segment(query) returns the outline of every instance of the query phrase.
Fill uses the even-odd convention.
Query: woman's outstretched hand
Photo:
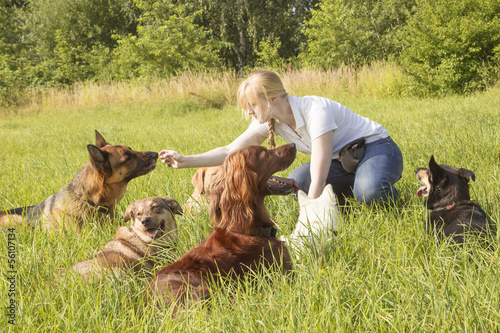
[[[159,156],[163,164],[164,163],[167,167],[178,168],[183,168],[182,163],[185,158],[185,156],[176,152],[177,151],[167,150],[163,150],[159,152]]]

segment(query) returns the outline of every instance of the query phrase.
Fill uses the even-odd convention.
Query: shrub
[[[419,0],[416,12],[407,23],[405,46],[399,61],[413,80],[408,83],[413,92],[422,95],[443,95],[447,93],[466,93],[476,90],[481,90],[492,84],[498,79],[500,43],[500,3],[496,0]]]
[[[96,68],[95,64],[106,64],[109,60],[109,53],[117,44],[116,40],[111,37],[115,34],[124,35],[136,33],[137,19],[139,12],[133,0],[111,0],[107,1],[95,0],[76,0],[72,1],[58,0],[35,0],[30,1],[25,13],[28,32],[26,37],[32,48],[27,55],[31,62],[33,68],[28,69],[35,78],[48,85],[69,84],[82,80],[91,79],[103,69],[100,65]]]
[[[337,68],[345,64],[358,66],[380,60],[387,60],[394,56],[398,55],[401,49],[401,33],[415,0],[323,0],[317,10],[312,11],[312,17],[306,24],[305,33],[309,39],[304,52],[299,55],[299,59],[308,64],[324,69]]]
[[[194,23],[195,15],[186,16],[182,7],[174,7],[169,1],[158,1],[151,3],[144,1],[137,1],[138,6],[145,12],[139,20],[139,24],[137,28],[137,35],[129,35],[118,39],[118,46],[114,52],[110,75],[119,79],[128,79],[134,77],[166,76],[188,70],[194,70],[202,68],[212,68],[218,65],[218,59],[214,50],[214,44],[209,41],[204,31]]]

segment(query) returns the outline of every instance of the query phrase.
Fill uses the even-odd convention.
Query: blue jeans
[[[401,151],[395,142],[389,137],[366,144],[365,156],[358,166],[356,173],[349,173],[342,168],[340,161],[334,159],[331,164],[326,183],[331,184],[340,204],[344,204],[344,197],[355,197],[358,202],[369,204],[376,203],[392,203],[397,197],[398,193],[396,189],[393,185],[401,178],[403,167],[403,159]],[[288,177],[295,179],[302,191],[308,193],[311,180],[310,171],[310,163],[306,163],[292,171]]]

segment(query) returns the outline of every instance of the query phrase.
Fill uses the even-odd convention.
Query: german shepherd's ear
[[[103,151],[96,146],[89,144],[87,146],[88,152],[89,150],[90,160],[91,164],[98,170],[102,170],[106,171],[108,159],[108,153],[104,151]]]
[[[135,203],[131,203],[127,208],[124,215],[124,222],[128,222],[129,221],[133,218],[135,209]]]
[[[162,198],[164,203],[170,211],[174,214],[183,215],[183,211],[179,203],[175,200],[169,197],[164,197]]]
[[[473,171],[468,169],[460,168],[459,171],[460,176],[466,180],[468,183],[470,180],[475,181],[475,175]]]
[[[100,148],[101,148],[108,144],[104,138],[102,136],[97,130],[95,130],[96,138],[96,146]]]
[[[436,162],[433,155],[432,154],[429,163],[429,167],[430,179],[432,183],[437,184],[441,183],[442,182],[447,181],[447,176],[445,172]]]

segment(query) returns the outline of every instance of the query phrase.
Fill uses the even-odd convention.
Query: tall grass
[[[194,99],[209,106],[214,104],[221,107],[233,105],[236,101],[234,87],[238,85],[241,79],[234,72],[226,71],[211,71],[209,72],[185,72],[175,77],[165,78],[156,78],[125,82],[102,83],[92,82],[78,83],[68,87],[34,88],[19,95],[18,102],[20,106],[16,108],[0,108],[0,115],[11,115],[15,113],[23,115],[44,112],[66,112],[70,110],[78,110],[121,105],[131,105],[154,104],[168,102],[176,102],[188,99]],[[345,66],[327,71],[323,71],[308,69],[284,71],[280,73],[289,92],[299,95],[313,94],[322,95],[330,93],[363,96],[375,98],[396,97],[405,95],[404,87],[401,83],[404,79],[401,69],[391,62],[378,62],[357,69],[349,66]]]
[[[401,198],[393,208],[369,207],[355,204],[344,213],[339,238],[316,251],[300,254],[296,259],[293,277],[285,277],[270,272],[256,283],[244,282],[216,291],[209,308],[193,308],[173,320],[167,311],[143,305],[142,296],[147,279],[133,276],[123,279],[110,276],[101,283],[85,283],[77,278],[58,275],[59,269],[90,257],[112,238],[128,203],[151,196],[170,196],[183,204],[193,190],[190,179],[195,169],[173,170],[160,165],[152,173],[131,181],[125,196],[118,206],[118,219],[102,226],[90,221],[79,235],[65,230],[15,227],[15,283],[16,325],[7,323],[6,308],[9,301],[8,230],[1,230],[0,267],[0,329],[16,332],[323,332],[382,331],[399,332],[498,331],[500,327],[500,267],[499,236],[494,236],[494,249],[490,251],[471,243],[472,253],[447,244],[436,245],[435,239],[425,233],[423,223],[427,213],[422,200],[415,195],[418,186],[413,169],[426,165],[432,153],[437,161],[474,170],[477,180],[471,183],[472,198],[480,202],[494,225],[500,220],[500,171],[498,155],[500,93],[492,91],[469,96],[438,99],[384,98],[335,88],[335,73],[303,72],[285,74],[286,89],[295,94],[320,94],[337,100],[356,112],[383,124],[402,149],[405,165],[402,179],[396,184]],[[141,90],[139,84],[108,86],[82,85],[82,90],[53,92],[37,107],[40,112],[21,117],[14,112],[0,119],[0,205],[9,208],[38,203],[67,183],[88,159],[86,144],[93,143],[95,128],[111,143],[123,143],[137,150],[159,150],[167,147],[190,155],[228,143],[249,125],[241,116],[234,99],[238,79],[223,73],[220,77],[187,76],[174,82],[158,81]],[[208,212],[177,217],[180,239],[177,247],[158,262],[158,268],[173,260],[206,237],[210,229]],[[285,235],[292,231],[298,215],[298,204],[294,196],[266,198],[268,210]],[[188,94],[193,90],[205,97],[220,96],[225,102],[222,108],[208,107],[205,100]],[[282,176],[309,159],[300,153],[295,162]]]

